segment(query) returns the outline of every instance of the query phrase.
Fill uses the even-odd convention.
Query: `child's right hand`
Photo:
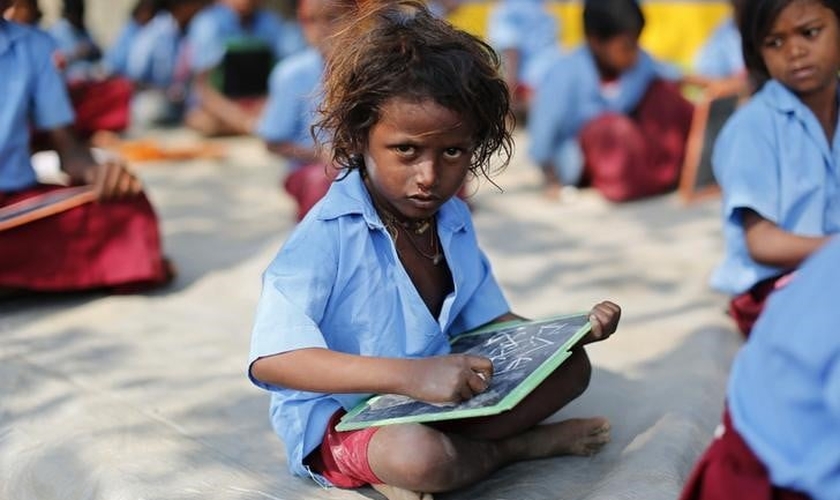
[[[440,356],[410,360],[409,367],[405,380],[407,385],[404,394],[417,400],[429,403],[458,403],[469,399],[486,390],[489,386],[493,371],[493,364],[488,358],[461,354]]]

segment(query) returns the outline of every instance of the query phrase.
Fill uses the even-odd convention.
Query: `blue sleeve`
[[[35,87],[32,93],[31,115],[35,128],[43,130],[49,130],[72,124],[75,119],[73,108],[68,95],[65,81],[55,66],[52,57],[53,47],[51,41],[45,36],[41,38],[35,38],[37,45],[33,47],[32,53],[34,58],[33,64],[36,69]]]
[[[270,77],[269,84],[269,96],[261,117],[256,133],[265,141],[274,143],[292,141],[296,140],[298,130],[300,129],[303,111],[300,101],[305,97],[300,95],[296,88],[294,75],[291,66],[284,61],[276,65]]]
[[[305,348],[327,348],[327,344],[319,327],[335,284],[337,273],[337,248],[324,237],[305,230],[294,232],[264,274],[261,294],[258,304],[251,339],[249,366],[259,358]],[[248,370],[253,384],[271,391],[271,387],[253,378]]]
[[[694,60],[693,65],[695,72],[701,75],[714,78],[718,78],[725,77],[729,75],[726,62],[728,57],[720,52],[722,48],[718,40],[713,35],[703,47],[701,47]]]
[[[62,19],[56,22],[48,31],[48,32],[55,42],[60,52],[65,55],[74,52],[77,42],[77,38],[69,23]]]
[[[225,51],[225,41],[220,34],[211,10],[206,10],[195,17],[190,25],[188,36],[190,46],[196,48],[191,53],[190,66],[194,73],[201,73],[217,66],[223,59]]]
[[[576,98],[572,88],[571,72],[565,58],[556,60],[553,66],[549,69],[536,90],[534,101],[530,107],[530,114],[527,126],[530,138],[529,154],[532,160],[541,165],[548,163],[554,156],[555,151],[561,143],[570,138],[566,131],[569,127],[564,127],[564,120],[570,120],[571,106],[569,100]]]
[[[105,63],[110,71],[114,73],[125,75],[127,74],[129,53],[135,36],[141,28],[135,21],[131,20],[121,31],[117,39],[105,55]]]
[[[776,141],[766,124],[771,123],[771,116],[763,116],[751,103],[740,110],[726,123],[714,145],[712,160],[714,175],[723,192],[723,211],[725,219],[740,226],[740,210],[746,208],[754,210],[764,218],[778,224],[780,220],[779,205],[780,188],[779,181],[779,162]]]

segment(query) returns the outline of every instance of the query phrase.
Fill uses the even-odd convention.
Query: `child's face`
[[[333,34],[336,28],[337,22],[341,13],[341,9],[336,0],[300,0],[298,10],[298,19],[307,42],[311,46],[325,53],[328,51],[327,41],[329,36]]]
[[[620,75],[634,66],[638,60],[639,52],[638,36],[630,34],[621,34],[605,39],[599,39],[595,37],[590,37],[588,43],[592,52],[600,67],[616,75]]]
[[[388,209],[405,218],[418,219],[431,217],[437,212],[441,205],[455,195],[462,185],[469,170],[474,146],[473,127],[465,123],[458,114],[428,99],[420,101],[398,98],[393,98],[386,102],[381,111],[380,120],[370,129],[365,160],[368,187],[374,197]]]
[[[759,40],[761,55],[771,77],[779,81],[798,95],[807,95],[830,87],[835,82],[840,64],[840,29],[835,13],[817,0],[795,0],[781,11],[764,40]]]

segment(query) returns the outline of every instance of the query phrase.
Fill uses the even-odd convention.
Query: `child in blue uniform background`
[[[336,41],[327,65],[322,119],[317,125],[328,137],[333,162],[345,169],[290,236],[265,273],[253,331],[248,373],[254,383],[272,392],[271,422],[285,443],[291,472],[343,488],[371,484],[390,498],[422,498],[426,493],[452,490],[478,481],[510,462],[567,454],[590,455],[608,441],[609,423],[605,418],[572,419],[553,424],[537,425],[584,391],[588,384],[591,366],[582,346],[513,410],[498,415],[429,425],[403,424],[340,433],[334,427],[343,413],[373,393],[394,393],[433,403],[459,402],[485,391],[493,375],[492,362],[487,358],[449,354],[450,337],[490,323],[520,318],[512,312],[478,243],[467,205],[455,196],[469,174],[489,176],[491,166],[504,168],[512,151],[509,93],[499,71],[499,58],[487,44],[433,16],[420,1],[367,2]],[[592,308],[589,342],[609,337],[617,328],[621,308],[607,300]]]
[[[554,59],[560,55],[559,38],[560,30],[556,19],[546,6],[543,0],[502,0],[491,11],[488,23],[487,41],[500,53],[505,80],[511,90],[513,108],[517,112],[526,112],[532,94]]]
[[[93,185],[99,202],[91,203],[0,232],[0,294],[21,290],[58,292],[105,288],[131,291],[167,283],[172,277],[172,269],[161,253],[160,237],[155,213],[142,191],[141,181],[122,164],[117,162],[95,163],[88,150],[77,141],[70,127],[74,117],[64,81],[55,67],[53,59],[54,43],[47,33],[0,19],[0,110],[0,207],[60,188],[39,184],[30,160],[30,129],[44,131],[61,159],[61,167],[73,183]],[[0,0],[0,11],[9,3],[5,0]]]
[[[352,2],[345,0],[300,0],[298,4],[298,18],[309,48],[280,62],[272,72],[270,80],[269,97],[256,132],[266,143],[269,150],[287,160],[288,174],[284,182],[284,188],[297,202],[297,221],[301,220],[313,205],[325,195],[337,171],[332,167],[327,152],[317,149],[310,129],[315,121],[321,97],[321,80],[324,69],[324,58],[328,56],[331,47],[330,38],[337,28],[339,18]]]
[[[762,2],[750,0],[745,3],[741,24],[747,65],[760,90],[726,123],[715,144],[712,161],[715,176],[723,191],[723,224],[726,247],[724,259],[711,278],[713,287],[733,296],[730,311],[744,336],[748,334],[767,297],[789,273],[840,229],[840,137],[838,133],[838,72],[840,68],[840,35],[837,30],[840,7],[836,2],[775,0]]]
[[[557,198],[562,185],[584,185],[590,183],[611,201],[622,201],[663,192],[675,187],[682,161],[693,109],[690,103],[683,98],[673,81],[693,79],[680,76],[677,70],[656,61],[637,44],[646,20],[636,0],[589,0],[584,4],[583,21],[586,40],[584,45],[556,59],[538,87],[529,115],[530,157],[543,171],[547,196]]]
[[[214,4],[202,10],[191,23],[189,30],[189,43],[192,48],[190,66],[194,77],[192,102],[185,118],[186,124],[205,135],[253,134],[263,106],[265,95],[256,95],[243,98],[226,95],[222,89],[217,88],[212,80],[212,72],[220,68],[230,44],[240,42],[263,45],[272,55],[275,60],[279,60],[303,48],[304,43],[297,27],[292,23],[286,22],[269,10],[260,7],[257,0],[219,0]],[[253,79],[253,75],[242,74],[238,77],[244,80]]]

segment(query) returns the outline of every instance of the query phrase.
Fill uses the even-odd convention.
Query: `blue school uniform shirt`
[[[729,18],[716,28],[706,43],[702,46],[695,59],[694,64],[695,72],[701,75],[713,78],[724,78],[739,75],[746,71],[743,57],[741,36],[733,18]]]
[[[518,78],[521,82],[531,85],[537,85],[555,57],[559,54],[559,30],[556,19],[545,7],[543,0],[503,0],[493,9],[488,20],[488,41],[497,51],[516,50],[520,53],[520,62]]]
[[[197,48],[191,55],[191,67],[194,72],[199,73],[209,70],[220,64],[224,56],[226,44],[232,40],[248,38],[256,38],[271,47],[276,58],[280,59],[302,48],[303,44],[302,35],[293,23],[286,23],[278,16],[267,10],[261,9],[257,10],[249,25],[243,26],[237,13],[225,4],[217,3],[203,9],[191,20],[188,34],[190,46]]]
[[[138,33],[143,27],[132,18],[126,24],[122,29],[113,45],[107,50],[104,56],[104,61],[107,71],[114,74],[127,75],[128,65],[128,58],[135,39]]]
[[[439,240],[452,272],[454,291],[445,299],[439,319],[432,316],[401,263],[391,239],[373,206],[358,171],[351,171],[345,179],[334,182],[327,194],[307,215],[291,235],[265,272],[252,335],[249,365],[259,358],[304,348],[325,348],[358,355],[409,358],[449,354],[449,337],[488,323],[510,309],[495,279],[488,260],[478,246],[468,207],[458,198],[449,199],[440,209],[437,218]],[[369,396],[364,394],[319,394],[266,385],[250,377],[253,383],[271,392],[270,418],[274,428],[285,442],[290,470],[297,475],[310,475],[302,461],[320,444],[330,418],[339,408],[350,409]]]
[[[658,79],[676,79],[680,77],[679,71],[672,66],[657,61],[645,51],[641,50],[636,64],[620,76],[618,80],[604,87],[592,53],[585,44],[575,50],[556,59],[538,87],[527,124],[530,142],[529,153],[532,160],[539,165],[551,162],[561,168],[568,168],[573,172],[560,178],[566,183],[575,183],[574,179],[568,178],[580,173],[583,164],[571,167],[568,164],[571,158],[582,164],[582,156],[578,153],[577,136],[582,127],[591,120],[607,112],[628,114],[637,107],[652,82]]]
[[[725,251],[724,259],[712,274],[711,285],[716,289],[731,294],[741,294],[762,280],[781,274],[787,270],[757,263],[750,258],[741,221],[742,209],[751,209],[786,231],[803,236],[821,236],[836,233],[840,228],[840,126],[830,144],[814,114],[790,91],[776,80],[771,80],[727,121],[714,145],[712,160],[714,174],[722,190],[722,210]]]
[[[324,68],[324,61],[318,50],[311,48],[282,61],[272,71],[269,84],[269,97],[257,129],[257,134],[268,143],[290,142],[302,147],[313,148],[315,144],[310,131],[316,117],[318,106],[321,100],[321,79]],[[302,166],[300,162],[290,160],[289,168],[294,170]]]
[[[177,22],[169,12],[160,12],[145,26],[140,29],[128,54],[126,69],[126,75],[134,81],[162,89],[169,87],[175,81],[176,66],[185,44],[185,38],[181,32]]]
[[[38,129],[52,129],[72,124],[74,117],[64,81],[54,65],[52,57],[55,46],[50,36],[39,30],[0,19],[0,102],[0,192],[15,192],[34,185],[37,181],[30,160],[30,125]]]
[[[801,491],[815,500],[835,500],[840,498],[840,336],[837,331],[840,318],[837,300],[840,295],[840,239],[835,238],[805,262],[789,284],[770,296],[767,306],[753,329],[749,340],[740,351],[734,362],[728,388],[728,406],[734,427],[765,466],[774,485]]]
[[[55,41],[58,46],[59,52],[67,56],[76,52],[81,44],[89,44],[96,45],[90,34],[73,26],[67,19],[61,18],[55,24],[50,27],[48,31]],[[64,71],[66,79],[70,81],[90,79],[97,66],[95,61],[83,60],[74,60],[68,62],[67,66]]]

